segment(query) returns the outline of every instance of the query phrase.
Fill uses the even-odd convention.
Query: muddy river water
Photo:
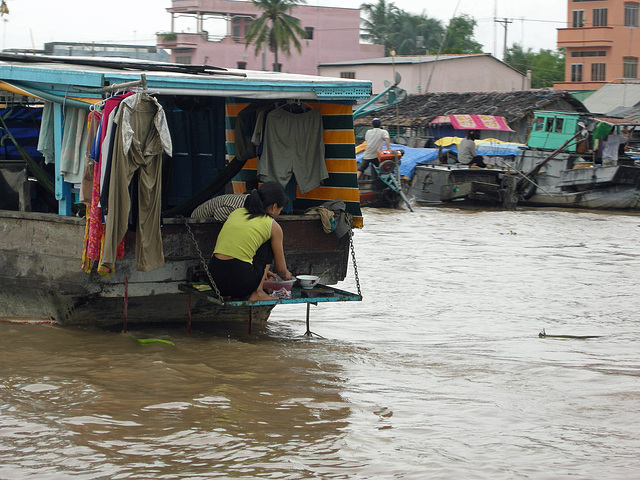
[[[418,207],[414,211],[365,209],[365,228],[355,232],[354,240],[363,301],[311,306],[311,337],[305,336],[305,306],[286,305],[276,308],[265,328],[194,326],[189,334],[184,327],[132,327],[130,334],[139,338],[160,338],[174,342],[142,345],[117,330],[0,324],[0,479],[198,479],[202,478],[269,479],[638,479],[640,467],[640,215],[627,213],[520,209],[515,212]],[[338,287],[355,291],[354,268],[350,267],[348,278]],[[540,331],[566,337],[538,337]]]

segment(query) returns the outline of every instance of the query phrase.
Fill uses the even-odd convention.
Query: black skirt
[[[273,262],[273,252],[270,239],[256,250],[253,260],[253,264],[248,263],[237,259],[221,260],[214,256],[212,256],[208,267],[212,277],[221,295],[225,297],[231,297],[237,299],[244,299],[257,289],[261,282],[264,274],[265,267]]]

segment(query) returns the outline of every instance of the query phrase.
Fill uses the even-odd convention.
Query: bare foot
[[[248,301],[269,300],[273,300],[275,299],[262,290],[259,291],[255,291],[248,297]]]

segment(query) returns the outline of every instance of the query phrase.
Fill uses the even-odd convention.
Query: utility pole
[[[419,60],[418,64],[419,82],[417,89],[419,91],[416,93],[420,94],[422,89],[422,69],[421,56],[422,58],[421,49],[423,48],[424,38],[423,36],[417,36],[416,39],[416,46],[419,50]]]
[[[497,12],[497,0],[494,0],[494,23],[493,36],[494,34],[493,43],[494,43],[493,48],[494,56],[498,57],[497,56],[497,30],[496,26]]]
[[[500,19],[494,18],[494,22],[502,24],[504,28],[504,34],[503,55],[503,61],[507,62],[506,61],[507,53],[507,32],[508,24],[513,23],[513,21],[506,18]]]

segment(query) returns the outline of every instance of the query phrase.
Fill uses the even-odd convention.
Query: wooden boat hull
[[[122,323],[124,318],[125,285],[128,299],[127,318],[129,322],[182,322],[188,318],[189,296],[179,290],[180,284],[201,279],[203,267],[197,250],[182,219],[166,219],[162,231],[165,267],[149,272],[136,272],[134,265],[135,233],[128,232],[125,238],[125,256],[116,262],[116,272],[110,277],[102,277],[94,270],[87,274],[82,267],[82,249],[84,234],[84,219],[80,218],[29,212],[0,211],[0,320],[17,321],[47,321],[62,324],[112,325]],[[311,273],[319,275],[324,284],[333,284],[345,278],[349,256],[349,234],[339,239],[333,234],[325,234],[318,215],[283,216],[279,221],[283,229],[288,267],[294,274]],[[229,308],[191,298],[190,315],[192,321],[249,321],[249,306]],[[221,225],[210,220],[188,219],[193,234],[206,259],[210,256]],[[266,321],[273,306],[252,306],[252,321],[257,323]]]
[[[640,187],[636,187],[627,185],[613,185],[608,187],[572,192],[563,192],[558,194],[550,195],[541,192],[535,194],[527,200],[520,201],[519,204],[528,206],[551,207],[569,207],[593,209],[635,210],[640,209]]]
[[[358,180],[359,194],[359,201],[362,206],[373,208],[400,208],[404,201],[399,193],[391,188],[378,178],[366,173]]]
[[[501,182],[505,172],[501,170],[487,169],[472,169],[465,166],[453,165],[421,165],[416,167],[408,193],[409,198],[420,204],[438,204],[463,201],[490,204],[497,204],[503,201]]]
[[[534,178],[536,185],[527,195],[520,193],[512,199],[522,206],[545,207],[572,207],[576,208],[634,210],[640,208],[640,167],[624,165],[576,169],[570,168],[576,156],[563,153],[549,162],[545,166]],[[488,205],[507,205],[511,197],[506,186],[507,171],[496,169],[471,169],[459,166],[431,165],[416,166],[408,193],[409,198],[419,204],[428,205],[456,202],[476,203]],[[513,163],[514,171],[527,172],[533,169],[550,152],[536,151],[526,151]],[[510,178],[518,178],[515,172]]]
[[[577,154],[561,153],[544,165],[541,171],[533,177],[537,185],[532,195],[520,200],[519,204],[529,206],[556,207],[570,207],[592,209],[607,209],[634,210],[640,208],[640,167],[632,165],[598,166],[583,168],[574,168],[582,165],[575,162],[581,157]],[[522,153],[515,166],[520,171],[526,172],[531,170],[550,153],[545,151],[529,150]]]

